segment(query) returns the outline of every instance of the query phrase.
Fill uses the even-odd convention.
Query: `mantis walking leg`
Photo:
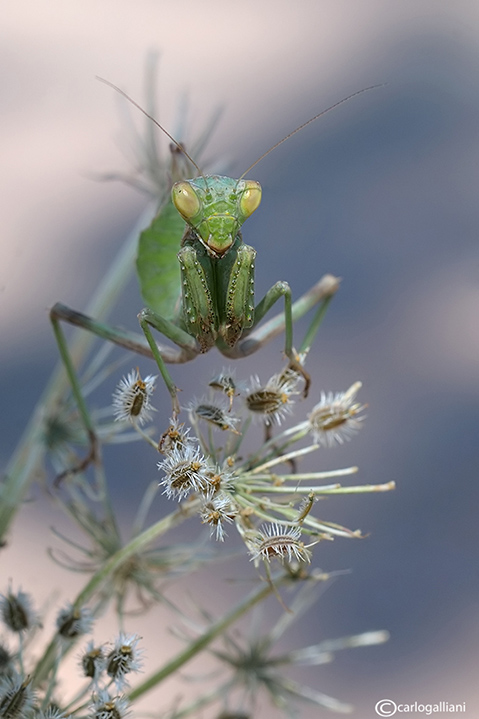
[[[88,454],[71,471],[76,473],[82,471],[92,462],[99,460],[99,447],[93,423],[82,392],[74,361],[68,349],[68,345],[61,326],[61,321],[80,327],[102,338],[110,341],[124,348],[155,359],[172,398],[173,414],[178,415],[179,406],[176,394],[177,390],[165,366],[165,360],[171,363],[181,363],[192,359],[199,352],[195,339],[172,323],[147,309],[143,310],[139,317],[145,336],[97,322],[86,315],[70,309],[58,302],[50,311],[50,318],[59,350],[71,387],[81,420],[87,435],[90,447]],[[149,328],[150,324],[180,346],[179,350],[156,344]],[[57,482],[63,477],[59,476]]]
[[[172,379],[166,367],[165,361],[151,332],[150,326],[154,327],[165,336],[174,342],[179,345],[186,357],[190,359],[200,352],[196,339],[180,328],[151,310],[144,308],[138,316],[139,321],[149,345],[153,356],[156,362],[171,397],[173,410],[173,418],[177,417],[180,411],[180,408],[177,396],[177,388]]]
[[[292,367],[305,378],[305,397],[309,388],[310,381],[308,376],[298,359],[298,355],[293,347],[293,323],[304,315],[315,306],[319,305],[301,344],[299,354],[307,354],[330,301],[339,287],[339,279],[331,275],[324,275],[311,289],[295,302],[291,304],[291,292],[289,286],[286,282],[278,282],[270,289],[256,307],[253,329],[231,351],[223,350],[224,354],[233,357],[244,357],[254,353],[280,333],[285,331],[285,354],[292,363]],[[257,326],[266,313],[282,295],[285,299],[285,310],[261,325]]]

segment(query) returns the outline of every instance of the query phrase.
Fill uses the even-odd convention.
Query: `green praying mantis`
[[[50,316],[62,359],[66,368],[77,404],[93,448],[95,444],[95,434],[60,324],[64,321],[79,326],[119,345],[154,359],[171,397],[173,418],[179,415],[178,390],[167,368],[167,363],[185,363],[216,346],[225,357],[236,359],[252,354],[284,330],[284,353],[291,369],[304,379],[303,395],[307,395],[311,380],[303,365],[303,360],[310,348],[327,306],[338,287],[338,279],[330,275],[323,276],[314,286],[294,303],[288,282],[277,281],[258,303],[254,304],[254,267],[256,250],[242,241],[241,226],[257,209],[261,200],[261,185],[256,181],[243,178],[266,156],[289,138],[326,113],[355,96],[379,86],[368,87],[352,94],[319,113],[295,129],[261,156],[237,179],[214,175],[205,175],[183,147],[148,113],[125,93],[108,81],[102,80],[122,95],[160,128],[197,170],[198,178],[177,181],[172,187],[171,199],[140,238],[139,274],[148,306],[137,315],[144,336],[100,323],[59,303],[51,309]],[[156,286],[150,302],[148,286],[157,264],[162,262],[161,253],[152,259],[146,252],[142,260],[142,246],[155,236],[162,238],[166,234],[176,246],[179,271],[177,275],[176,301],[167,298],[169,304],[161,314],[165,304],[155,300],[163,289]],[[293,346],[293,324],[315,306],[316,311],[298,351]],[[283,312],[264,323],[260,324],[266,314],[281,297],[284,301]],[[156,330],[173,343],[175,348],[157,343],[151,330]]]

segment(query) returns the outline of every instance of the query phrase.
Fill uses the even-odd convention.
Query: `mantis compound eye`
[[[172,190],[172,199],[175,206],[179,213],[187,220],[191,219],[197,215],[200,209],[200,201],[195,191],[189,182],[185,181],[181,181],[174,184]]]
[[[240,203],[240,208],[242,213],[246,218],[253,214],[253,213],[258,207],[261,201],[262,193],[261,185],[257,181],[251,180],[246,180],[244,183],[244,189],[241,196]]]

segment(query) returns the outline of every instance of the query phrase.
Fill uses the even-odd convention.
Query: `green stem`
[[[94,687],[93,681],[91,681],[76,693],[75,697],[63,708],[64,715],[68,715],[73,707],[81,701],[87,694],[87,692],[90,696]],[[87,704],[86,702],[80,706],[76,707],[75,712],[71,712],[72,714],[76,715],[81,708],[88,705],[88,703],[92,703],[90,698]]]
[[[306,495],[312,492],[315,493],[322,493],[330,491],[340,487],[341,485],[337,484],[318,487],[314,486],[305,487],[283,486],[279,487],[273,486],[268,486],[265,484],[258,485],[247,483],[247,489],[248,493],[272,494],[299,495]]]
[[[62,657],[59,646],[58,648],[56,657],[52,674],[51,674],[49,683],[42,702],[42,710],[46,710],[51,698],[53,692],[56,686],[57,682],[57,678],[59,665]]]
[[[133,538],[130,542],[115,553],[93,576],[74,601],[73,604],[75,608],[82,608],[86,604],[117,569],[132,556],[138,553],[171,528],[197,510],[200,502],[196,500],[188,503],[187,507],[182,506],[177,510],[150,527],[141,534]],[[37,665],[33,675],[33,686],[37,685],[45,679],[53,665],[56,653],[57,639],[55,635]]]
[[[51,314],[50,318],[52,323],[53,330],[57,343],[61,358],[71,386],[73,394],[85,428],[86,429],[91,441],[94,436],[94,427],[83,396],[80,384],[68,348],[66,339],[58,319]]]
[[[248,457],[246,461],[239,466],[247,471],[251,471],[256,470],[255,465],[259,462],[263,463],[272,458],[282,455],[287,448],[297,443],[307,435],[309,430],[309,425],[306,421],[273,437],[263,444],[261,448],[254,454]]]
[[[174,719],[183,719],[191,715],[198,716],[199,709],[203,709],[209,705],[228,695],[229,689],[233,689],[234,685],[234,681],[230,681],[226,684],[213,690],[212,691],[197,698],[191,703],[185,706],[181,709],[175,709]]]
[[[282,463],[286,463],[289,459],[294,459],[317,450],[319,446],[318,444],[313,444],[301,449],[290,452],[276,457],[259,465],[250,471],[249,474],[253,476],[260,473],[264,470]]]
[[[317,487],[312,489],[315,493],[334,494],[347,494],[362,493],[381,492],[393,490],[395,489],[395,481],[391,481],[383,484],[373,485],[368,484],[364,485],[345,487],[325,488]]]
[[[294,473],[274,475],[282,481],[292,481],[294,482],[306,480],[319,480],[330,479],[330,478],[354,474],[358,472],[358,467],[356,466],[336,470],[330,470],[323,472],[299,473]],[[258,474],[254,474],[255,481],[264,480],[266,484],[271,485],[271,474]]]
[[[202,635],[159,670],[153,674],[132,691],[129,695],[129,700],[135,700],[165,679],[185,664],[211,643],[215,638],[224,632],[227,628],[256,604],[266,598],[272,592],[272,587],[268,584],[260,586],[252,592],[231,611],[223,616],[219,621],[214,624]]]
[[[68,386],[68,380],[64,370],[63,364],[59,363],[34,411],[5,471],[6,478],[1,488],[0,517],[0,546],[21,502],[38,472],[45,453],[43,424],[45,419],[59,401]],[[87,308],[88,314],[105,318],[129,279],[133,269],[138,237],[141,230],[150,222],[156,211],[158,204],[152,203],[146,209],[125,242]],[[94,338],[83,331],[75,334],[71,352],[77,365],[89,350]]]

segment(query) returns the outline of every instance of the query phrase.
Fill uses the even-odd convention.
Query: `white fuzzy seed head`
[[[89,715],[91,719],[123,719],[130,713],[128,700],[124,695],[112,697],[106,690],[103,690],[93,697],[93,703],[90,709]]]
[[[269,563],[274,557],[282,562],[286,561],[311,562],[311,553],[305,546],[301,540],[301,528],[296,526],[288,526],[275,523],[267,525],[262,525],[258,530],[256,535],[248,541],[249,549],[252,561],[256,561],[260,558]]]
[[[345,392],[332,393],[321,393],[321,399],[308,416],[310,431],[317,443],[330,448],[335,444],[341,444],[350,439],[360,428],[364,417],[357,416],[366,406],[355,402],[356,394],[362,386],[360,382],[356,382]]]
[[[224,393],[229,400],[229,407],[228,411],[231,411],[233,403],[234,397],[238,395],[237,386],[234,370],[228,370],[223,370],[220,374],[215,376],[209,383],[209,387],[217,391]]]
[[[240,422],[240,418],[231,415],[229,411],[218,405],[209,402],[205,400],[193,401],[188,408],[191,416],[191,420],[200,419],[207,422],[215,427],[224,431],[229,431],[238,435],[241,433],[236,429],[236,425]]]
[[[10,588],[6,595],[0,595],[0,615],[3,622],[8,629],[13,632],[20,633],[26,631],[39,624],[38,617],[34,611],[31,596],[20,589],[15,593]]]
[[[101,675],[105,667],[105,658],[104,651],[102,646],[95,646],[94,641],[90,639],[84,652],[80,655],[79,660],[80,668],[83,676],[89,679],[93,682],[97,682]]]
[[[156,376],[150,375],[142,379],[138,369],[131,371],[127,376],[121,379],[113,395],[113,410],[116,421],[128,421],[142,425],[152,419],[152,412],[157,410],[151,404],[151,397],[155,387]]]
[[[106,657],[106,671],[116,685],[119,690],[129,683],[125,676],[131,672],[137,672],[141,670],[142,663],[141,658],[141,651],[137,647],[140,637],[136,634],[128,636],[121,633],[115,643],[113,648]]]
[[[160,453],[167,455],[175,449],[181,450],[187,446],[194,446],[195,442],[192,438],[189,437],[190,428],[185,428],[185,424],[180,422],[177,418],[173,419],[170,419],[170,424],[167,430],[163,434],[160,439],[158,447]]]
[[[224,523],[232,523],[234,518],[238,513],[238,509],[232,497],[228,493],[220,491],[210,500],[205,502],[200,512],[202,522],[210,525],[211,531],[210,536],[216,535],[216,541],[224,541],[226,534],[224,527]]]
[[[61,609],[57,616],[56,620],[58,635],[65,640],[73,640],[82,635],[88,633],[91,629],[93,622],[93,617],[90,610],[85,607],[78,609],[69,603],[65,608]]]
[[[35,699],[35,697],[30,685],[31,680],[28,676],[26,679],[15,673],[12,675],[7,675],[0,679],[0,716],[3,719],[23,719],[31,714],[32,709]]]
[[[299,377],[296,373],[284,371],[272,376],[265,385],[262,385],[257,375],[251,378],[249,390],[245,397],[246,408],[256,417],[260,417],[267,426],[275,424],[280,425],[287,415],[292,413],[292,406],[294,403],[293,396],[299,394],[296,388]]]
[[[158,468],[166,475],[159,485],[165,487],[164,492],[169,498],[175,498],[179,501],[191,492],[196,492],[208,497],[214,492],[214,487],[209,478],[212,469],[198,447],[187,445],[180,448],[174,448],[163,460],[158,463]]]

